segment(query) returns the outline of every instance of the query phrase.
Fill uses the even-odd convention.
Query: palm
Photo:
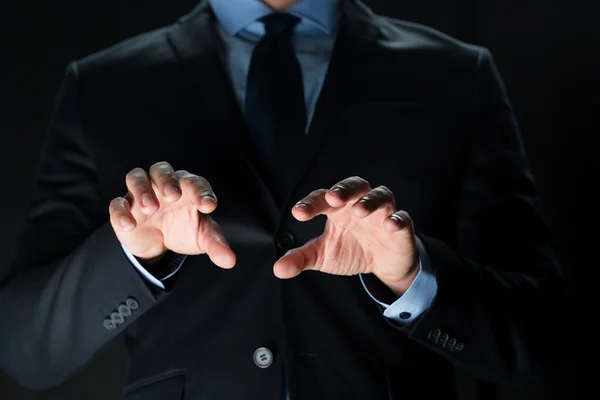
[[[328,215],[324,233],[315,240],[314,247],[316,254],[316,261],[313,269],[337,275],[355,275],[365,273],[373,273],[377,265],[403,265],[410,262],[412,241],[411,240],[412,232],[407,231],[395,232],[390,232],[383,228],[382,222],[387,215],[381,211],[377,211],[367,218],[359,218],[353,214],[350,203]]]
[[[328,216],[323,234],[300,247],[289,251],[274,264],[274,274],[280,278],[291,278],[306,270],[315,270],[336,275],[374,274],[383,281],[400,283],[399,289],[414,277],[415,266],[418,259],[414,232],[410,216],[404,211],[396,211],[394,197],[390,190],[383,185],[372,190],[367,181],[359,177],[351,177],[339,182],[331,190],[321,189],[313,191],[294,206],[292,213],[298,221],[308,221],[319,215]]]

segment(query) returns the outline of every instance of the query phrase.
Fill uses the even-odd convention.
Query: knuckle
[[[179,170],[173,172],[174,177],[177,181],[182,183],[182,184],[188,179],[189,175],[190,175],[188,171],[184,170]]]
[[[146,173],[142,168],[138,167],[137,167],[128,172],[128,173],[126,176],[127,178],[132,179],[139,179],[139,178],[144,176]]]
[[[175,170],[175,175],[182,178],[190,174],[187,170],[177,170],[176,172]]]
[[[203,177],[196,175],[194,175],[192,179],[192,181],[197,187],[202,188],[203,191],[205,189],[203,188],[208,188],[209,191],[211,187],[208,181],[208,180]]]
[[[170,169],[171,167],[171,166],[168,162],[164,161],[160,161],[151,165],[150,170],[152,171],[156,170],[158,171],[162,171],[166,169]]]
[[[178,181],[176,177],[172,172],[166,171],[160,175],[155,181],[157,183],[161,183],[165,182],[172,183],[177,183]]]
[[[165,182],[175,184],[178,182],[178,179],[172,168],[169,163],[163,161],[153,164],[150,168],[150,173],[153,182],[160,185],[164,185]]]
[[[113,213],[116,209],[118,206],[118,198],[116,198],[112,200],[111,201],[109,204],[109,213]]]
[[[197,187],[205,184],[207,180],[202,177],[191,173],[187,172],[183,174],[182,174],[180,179],[187,182],[195,187]]]
[[[205,190],[200,190],[198,191],[198,195],[201,199],[202,198],[207,196],[214,197],[212,191],[204,189]]]
[[[119,225],[120,219],[123,215],[123,213],[118,211],[114,211],[110,216],[110,220],[115,224]]]
[[[135,192],[138,196],[142,194],[149,193],[153,193],[153,191],[151,188],[149,181],[145,180],[147,181],[143,181],[137,182],[131,186],[132,193],[133,192]]]
[[[176,178],[175,182],[179,181],[182,187],[184,187],[191,191],[195,192],[198,197],[210,196],[216,199],[215,195],[210,184],[207,179],[201,176],[189,173],[188,171],[183,170],[179,170],[174,173]]]
[[[140,173],[131,173],[126,180],[126,186],[133,192],[138,192],[145,189],[150,186],[150,181],[147,176],[142,169]]]
[[[351,190],[351,184],[347,181],[340,181],[342,182],[338,182],[333,188],[335,189],[339,189],[344,191],[348,191]]]
[[[109,211],[110,213],[114,213],[122,209],[125,209],[124,201],[126,200],[121,197],[117,197],[117,198],[112,199],[109,205]]]
[[[327,189],[318,189],[313,191],[307,196],[302,200],[302,203],[308,204],[315,205],[325,197],[323,196],[327,193]]]
[[[383,185],[373,190],[375,191],[380,195],[387,198],[393,198],[393,194],[391,190],[386,186],[383,186]]]
[[[309,199],[313,199],[315,200],[323,196],[327,193],[327,189],[318,189],[313,191],[306,197]]]

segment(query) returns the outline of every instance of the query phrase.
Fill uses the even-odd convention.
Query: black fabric
[[[247,79],[247,89],[245,103],[245,117],[251,139],[258,155],[259,165],[278,203],[282,202],[292,183],[294,167],[300,154],[306,128],[306,112],[301,71],[299,63],[293,49],[291,39],[294,26],[301,20],[297,17],[283,13],[274,13],[262,18],[267,33],[253,51]]]
[[[292,400],[455,398],[453,366],[492,381],[519,384],[546,383],[567,347],[561,326],[539,331],[569,312],[557,259],[544,221],[514,115],[492,57],[486,49],[461,42],[423,26],[377,16],[359,2],[347,0],[344,5],[339,34],[293,186],[286,198],[287,206],[279,207],[265,187],[245,141],[247,134],[243,116],[220,58],[213,28],[216,21],[206,2],[177,24],[132,39],[70,65],[54,113],[28,219],[9,272],[0,284],[0,311],[7,323],[0,324],[0,368],[25,387],[41,389],[66,381],[116,340],[127,339],[128,370],[126,394],[174,370],[186,375],[164,384],[167,392],[183,393],[183,400],[281,400],[286,377]],[[430,257],[439,285],[435,301],[416,323],[403,327],[388,322],[356,276],[343,277],[308,271],[291,280],[279,280],[273,276],[273,264],[285,250],[304,244],[323,233],[326,219],[319,217],[303,223],[294,219],[288,206],[313,191],[357,174],[375,186],[386,185],[395,194],[397,206],[409,212]],[[237,265],[231,270],[219,269],[205,256],[189,256],[171,291],[152,293],[125,256],[108,223],[107,204],[124,193],[124,176],[135,167],[148,168],[160,159],[207,178],[220,201],[213,215],[237,255]],[[135,298],[140,306],[112,331],[105,328],[105,320],[122,303]],[[258,368],[251,357],[258,347],[269,347],[274,357],[270,368]],[[160,391],[144,390],[146,400],[164,400]]]

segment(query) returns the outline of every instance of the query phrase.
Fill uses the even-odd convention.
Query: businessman
[[[557,260],[543,220],[515,118],[490,52],[420,25],[376,15],[358,0],[212,0],[203,2],[177,23],[136,37],[69,65],[53,114],[28,219],[13,262],[0,283],[0,367],[26,388],[41,389],[62,383],[117,341],[126,341],[129,363],[124,398],[151,400],[249,399],[272,400],[454,398],[453,368],[458,367],[489,381],[530,386],[542,384],[558,370],[563,353],[561,321],[568,307]]]

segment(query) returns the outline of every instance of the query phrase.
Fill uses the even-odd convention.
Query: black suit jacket
[[[0,287],[0,312],[5,322],[0,328],[0,367],[23,385],[38,390],[64,381],[117,340],[126,340],[129,359],[127,385],[124,392],[126,399],[282,399],[285,381],[294,400],[429,398],[437,394],[453,398],[453,365],[495,382],[541,383],[561,360],[560,328],[545,329],[565,308],[562,281],[548,233],[539,212],[538,201],[513,113],[489,51],[466,44],[424,26],[379,16],[355,0],[345,2],[341,30],[308,136],[310,144],[285,205],[277,206],[256,169],[242,115],[219,57],[219,44],[213,30],[214,17],[206,2],[173,25],[134,38],[69,65],[52,119],[31,210],[13,262]],[[431,258],[440,289],[431,308],[408,327],[399,327],[385,319],[356,276],[343,278],[310,271],[286,282],[274,278],[271,265],[290,247],[300,245],[323,233],[324,218],[299,224],[290,214],[292,204],[314,189],[326,188],[353,174],[367,179],[374,186],[386,184],[395,194],[398,207],[409,211]],[[221,202],[214,215],[239,258],[234,270],[220,270],[205,256],[189,257],[171,289],[163,292],[150,286],[128,262],[107,221],[109,200],[125,193],[124,176],[135,167],[146,167],[163,160],[208,178]],[[274,351],[274,363],[267,369],[256,368],[252,352],[262,345]],[[105,321],[125,303],[133,310],[116,328]]]

